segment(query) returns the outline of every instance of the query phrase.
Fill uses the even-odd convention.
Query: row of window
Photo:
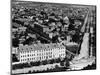
[[[33,56],[36,56],[32,54],[35,54],[40,55],[38,54],[42,55],[46,55],[54,53],[59,53],[57,52],[62,53],[66,52],[64,51],[63,49],[62,51],[58,51],[54,52],[51,51],[47,52],[36,52],[32,53],[34,52],[28,53],[29,54]],[[20,54],[28,54],[24,52],[22,53]]]
[[[35,56],[35,54],[30,54],[32,55],[21,55],[21,57],[24,57]]]
[[[35,56],[35,54],[31,54],[33,55],[21,55],[21,57],[24,57],[22,58],[27,57]],[[46,56],[51,55],[53,54],[43,55],[45,54],[40,55],[42,54],[37,54],[37,56]]]
[[[49,55],[51,54],[52,56],[52,52],[47,52],[49,53],[38,53],[37,56]],[[29,54],[27,55],[21,55],[21,57],[26,57],[29,56],[27,57],[32,56],[36,56],[36,54]]]
[[[21,57],[26,57],[37,56],[42,56],[55,54],[56,53],[49,52],[47,53],[43,53],[33,54],[21,55]],[[59,53],[57,54],[62,54],[66,52],[61,52],[63,53]]]
[[[55,55],[51,56],[50,54],[49,56],[45,56],[32,58],[22,59],[21,57],[21,62],[24,61],[32,61],[43,60],[53,58],[55,58]],[[64,57],[66,55],[64,54],[60,54],[59,57]]]
[[[23,61],[35,61],[48,59],[53,57],[51,56],[45,56],[43,57],[39,57],[33,58],[23,59],[19,60],[22,62]]]
[[[27,59],[22,59],[20,60],[21,62],[26,61],[32,61],[36,59],[34,58],[31,58]]]
[[[51,53],[41,54],[37,54],[37,56],[44,56],[47,55],[45,56],[52,55],[53,55],[52,52]],[[36,56],[36,54],[30,54],[26,55],[21,55],[21,57],[27,57]],[[60,56],[62,53],[59,53]],[[56,54],[55,53],[55,55],[56,55]]]

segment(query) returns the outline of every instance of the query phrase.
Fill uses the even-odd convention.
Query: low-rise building
[[[12,54],[17,54],[18,52],[18,47],[14,48],[16,47],[12,47]]]
[[[34,28],[40,31],[41,32],[46,32],[50,31],[49,27],[44,25],[36,24],[35,23]]]

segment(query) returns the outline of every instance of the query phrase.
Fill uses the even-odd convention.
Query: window
[[[29,57],[27,60],[29,61]]]
[[[52,58],[52,56],[49,56],[49,58]]]
[[[36,59],[34,58],[33,58],[34,60]]]
[[[41,56],[40,59],[41,61]]]
[[[34,58],[31,59],[34,60]]]

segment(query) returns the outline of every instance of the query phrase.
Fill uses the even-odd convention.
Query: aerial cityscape
[[[11,51],[11,73],[12,75],[21,74],[40,73],[49,72],[56,72],[67,71],[86,70],[92,70],[96,69],[96,6],[88,5],[65,4],[59,3],[38,2],[26,1],[22,1],[12,0],[11,5],[11,38],[12,42]]]

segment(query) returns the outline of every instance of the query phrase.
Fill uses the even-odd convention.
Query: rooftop
[[[28,45],[19,45],[19,50],[22,51],[29,51],[40,50],[44,50],[45,48],[45,50],[57,48],[65,48],[63,45],[54,43],[55,44],[50,43],[52,44],[40,44]]]

